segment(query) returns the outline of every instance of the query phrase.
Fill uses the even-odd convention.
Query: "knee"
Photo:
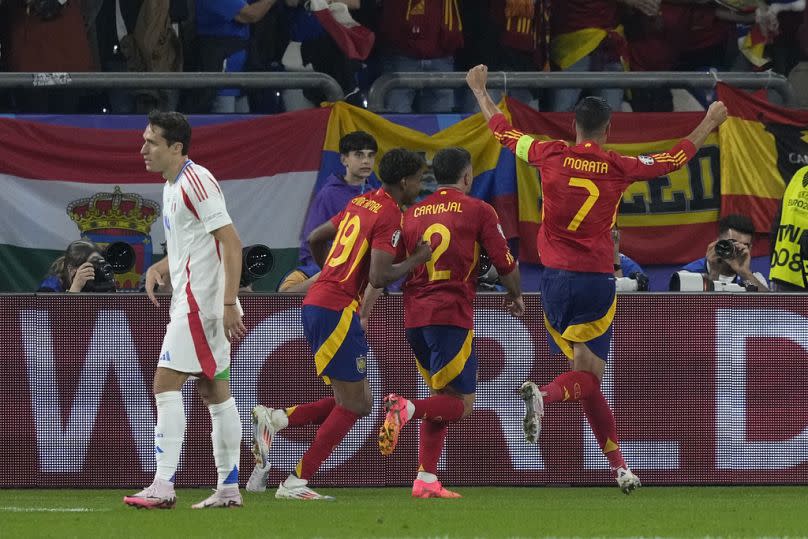
[[[461,421],[469,416],[470,416],[473,410],[473,405],[475,401],[475,395],[468,395],[463,398],[463,412],[461,417]]]
[[[347,409],[353,413],[361,417],[365,417],[371,414],[372,408],[372,398],[368,398],[364,399],[358,399],[347,402],[339,403],[342,407]]]

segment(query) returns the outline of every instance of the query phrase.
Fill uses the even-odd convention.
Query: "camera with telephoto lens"
[[[649,290],[650,282],[649,278],[646,274],[639,272],[633,272],[627,277],[616,278],[616,291],[621,292],[631,292],[636,291],[643,292]]]
[[[84,292],[114,292],[116,289],[115,278],[112,266],[102,255],[92,256],[88,261],[93,265],[94,271],[94,278],[86,282],[82,290]]]
[[[714,249],[717,256],[721,258],[726,260],[735,258],[737,256],[737,252],[735,244],[732,240],[723,239],[716,242]]]
[[[242,271],[240,281],[240,287],[244,287],[249,285],[268,274],[274,265],[274,258],[269,248],[266,245],[258,244],[243,247],[242,254],[243,258],[242,263]]]
[[[691,292],[753,292],[758,291],[757,285],[745,282],[742,284],[717,280],[713,281],[707,274],[684,271],[680,271],[672,274],[668,289],[672,291]]]

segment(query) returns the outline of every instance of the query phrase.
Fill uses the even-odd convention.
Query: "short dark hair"
[[[378,147],[377,142],[373,136],[366,132],[362,131],[354,131],[343,136],[339,142],[339,151],[341,155],[347,155],[354,151],[359,151],[367,149],[376,152],[378,151]]]
[[[612,109],[604,98],[594,96],[586,96],[574,108],[576,125],[584,134],[594,134],[604,130],[610,121]]]
[[[167,144],[170,146],[178,142],[183,145],[182,155],[188,155],[191,139],[191,127],[187,119],[183,114],[174,111],[164,112],[155,110],[150,113],[148,117],[149,123],[162,129],[162,136],[167,140]]]
[[[731,214],[722,218],[719,222],[719,235],[731,229],[738,231],[738,232],[754,236],[755,228],[752,219],[747,216],[739,214]]]
[[[432,168],[437,184],[454,184],[459,180],[463,172],[471,163],[471,155],[465,148],[459,147],[449,147],[441,150],[435,154],[432,163]]]
[[[425,165],[425,161],[422,155],[403,148],[394,148],[384,154],[379,163],[379,176],[382,182],[386,184],[394,184],[399,182],[405,177],[414,175]]]

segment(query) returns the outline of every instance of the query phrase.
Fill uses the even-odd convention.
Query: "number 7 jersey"
[[[338,229],[319,277],[309,290],[303,301],[303,305],[313,305],[337,311],[343,310],[355,301],[354,308],[358,304],[369,281],[370,258],[372,249],[385,251],[395,256],[399,253],[397,248],[401,232],[402,213],[395,200],[383,188],[351,199],[344,210],[331,219],[332,224]]]
[[[540,141],[513,128],[501,113],[490,118],[489,125],[498,141],[522,159],[540,170],[543,197],[542,221],[537,240],[539,254],[543,265],[557,269],[582,272],[613,273],[613,244],[611,233],[623,192],[632,182],[652,179],[667,174],[684,166],[696,153],[696,148],[688,139],[682,139],[671,151],[635,157],[604,150],[595,142],[587,141],[571,146],[560,140]]]

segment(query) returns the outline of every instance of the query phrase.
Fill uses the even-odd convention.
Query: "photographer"
[[[72,293],[89,292],[115,292],[115,286],[114,275],[111,267],[102,256],[100,247],[92,241],[83,239],[72,242],[67,248],[64,255],[55,260],[51,266],[48,274],[40,284],[37,292],[68,292]]]
[[[754,225],[748,216],[733,214],[722,218],[719,222],[719,233],[718,238],[707,246],[706,256],[683,267],[681,271],[706,274],[711,281],[725,283],[732,283],[743,287],[749,291],[768,291],[766,280],[760,273],[753,273],[750,266],[751,260],[751,250],[754,232]]]
[[[614,274],[616,281],[616,288],[619,292],[642,291],[648,291],[650,282],[642,267],[632,259],[620,252],[620,232],[616,225],[612,229],[612,238],[614,246],[613,253],[613,264]]]

